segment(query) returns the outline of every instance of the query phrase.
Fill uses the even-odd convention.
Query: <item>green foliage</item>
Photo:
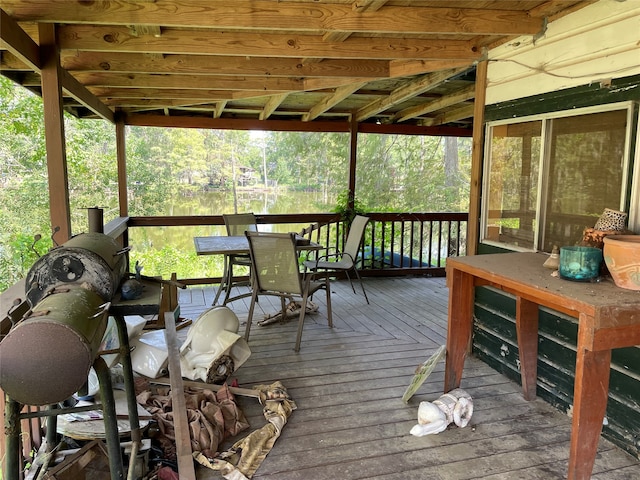
[[[331,210],[334,212],[339,213],[341,217],[347,224],[351,224],[356,215],[364,215],[367,210],[364,205],[356,198],[353,199],[353,208],[349,203],[349,191],[344,191],[338,195],[335,207]]]
[[[8,238],[7,242],[0,246],[0,291],[1,291],[12,285],[16,280],[24,277],[35,261],[49,250],[53,243],[50,239],[44,239],[36,240],[35,235],[29,235],[25,233],[18,233]],[[15,279],[14,281],[5,279]]]
[[[302,213],[314,211],[336,211],[348,220],[366,211],[463,211],[467,209],[471,147],[468,139],[458,139],[452,156],[451,142],[433,137],[359,134],[356,198],[354,209],[348,208],[346,189],[349,173],[349,133],[219,131],[215,130],[125,127],[129,216],[173,215],[214,215],[239,211],[252,211],[268,213]],[[30,249],[34,234],[41,234],[45,240],[38,242],[38,250],[49,247],[51,232],[43,112],[40,98],[0,76],[0,193],[2,230],[0,234],[0,290],[22,278],[36,257]],[[65,130],[72,233],[77,234],[87,230],[87,208],[98,206],[104,209],[105,222],[117,217],[119,210],[115,134],[114,126],[101,120],[81,120],[65,115]],[[184,228],[168,236],[163,231],[154,244],[148,235],[131,234],[133,261],[140,260],[147,274],[167,276],[173,271],[186,278],[215,276],[222,270],[221,259],[196,257],[191,247],[193,232]],[[267,180],[271,190],[258,201],[246,186],[263,186]],[[223,201],[207,204],[210,192],[228,192]],[[308,198],[303,200],[289,192],[308,192]]]
[[[143,266],[143,274],[148,275],[159,275],[166,279],[171,277],[171,273],[175,272],[179,278],[192,278],[196,272],[203,273],[201,258],[196,257],[195,251],[178,250],[174,245],[163,245],[159,250],[147,249],[143,251],[135,250],[131,251],[130,260],[131,265],[135,265],[136,260]],[[212,274],[208,272],[199,276],[206,277]]]
[[[359,136],[358,147],[356,196],[373,211],[398,211],[417,212],[466,211],[468,207],[468,191],[471,156],[471,143],[469,139],[457,139],[457,163],[452,172],[448,171],[447,164],[456,160],[447,158],[444,137],[435,137],[363,134]]]

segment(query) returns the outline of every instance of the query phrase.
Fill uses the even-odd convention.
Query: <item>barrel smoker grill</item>
[[[82,288],[58,287],[42,299],[30,313],[9,332],[0,345],[0,384],[9,397],[18,402],[31,405],[48,405],[64,401],[83,387],[87,380],[90,368],[93,363],[106,327],[108,305],[92,289]]]
[[[101,296],[104,301],[110,301],[116,292],[126,272],[126,249],[121,249],[114,239],[104,234],[91,232],[78,235],[72,238],[61,246],[53,249],[36,261],[28,273],[26,280],[26,296],[31,306],[35,306],[49,289],[61,285],[72,285],[89,284]]]
[[[9,397],[21,403],[33,405],[53,404],[66,400],[83,386],[96,356],[106,325],[109,304],[125,275],[126,267],[125,253],[110,236],[99,233],[83,233],[72,238],[67,242],[44,255],[31,267],[26,279],[26,296],[31,308],[0,343],[0,385]]]

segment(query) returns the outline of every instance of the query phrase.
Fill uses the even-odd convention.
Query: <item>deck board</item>
[[[333,329],[328,327],[324,294],[315,296],[320,311],[307,315],[300,353],[293,352],[298,317],[266,326],[252,325],[250,343],[252,357],[233,375],[242,388],[282,381],[298,406],[275,445],[253,478],[260,480],[353,480],[360,479],[383,480],[417,479],[454,480],[478,478],[494,480],[519,479],[544,480],[565,478],[568,463],[571,418],[541,400],[526,402],[519,386],[474,357],[467,359],[461,386],[474,398],[474,415],[470,425],[463,429],[454,426],[437,435],[414,437],[408,432],[417,422],[417,407],[421,401],[433,401],[441,395],[444,381],[444,364],[440,363],[407,405],[401,398],[417,367],[446,341],[448,290],[443,278],[368,278],[364,280],[371,304],[367,305],[357,282],[355,295],[347,281],[332,282]],[[640,461],[602,438],[592,478],[600,480],[640,479]],[[181,314],[194,319],[208,306],[215,293],[214,288],[190,288],[180,292]],[[254,429],[264,424],[261,407],[254,399],[240,398],[239,402]],[[280,309],[277,299],[262,297],[254,321]],[[242,322],[246,322],[249,298],[229,304]],[[221,478],[214,472],[198,469],[198,479]]]

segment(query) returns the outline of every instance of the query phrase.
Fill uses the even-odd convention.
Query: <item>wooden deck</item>
[[[541,400],[528,402],[523,399],[520,387],[475,358],[467,359],[462,386],[473,397],[475,409],[471,424],[462,430],[454,426],[437,435],[414,437],[408,432],[417,422],[417,409],[420,401],[433,401],[442,394],[444,363],[440,364],[407,405],[401,398],[417,367],[445,342],[448,292],[443,278],[367,278],[364,283],[371,302],[368,306],[361,293],[354,294],[346,281],[334,282],[332,290],[334,329],[327,328],[324,295],[316,295],[319,313],[307,316],[300,353],[293,352],[297,319],[262,327],[254,324],[250,341],[253,356],[234,375],[242,388],[281,380],[298,406],[275,445],[253,478],[287,480],[361,479],[398,480],[414,479],[451,480],[478,478],[495,480],[564,479],[568,462],[571,419]],[[640,478],[640,461],[601,438],[592,479],[615,480]],[[194,319],[213,302],[214,288],[191,288],[180,292],[181,313],[185,317]],[[250,398],[240,398],[239,402],[255,428],[264,424],[260,405]],[[243,322],[246,318],[247,298],[229,304]],[[278,308],[264,296],[259,305],[270,314]],[[198,470],[198,478],[221,478],[210,472]],[[256,319],[262,318],[262,312],[257,310]]]

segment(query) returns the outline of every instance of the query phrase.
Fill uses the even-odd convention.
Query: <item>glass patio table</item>
[[[215,297],[213,304],[217,303],[222,291],[226,290],[225,298],[222,304],[224,305],[235,300],[245,297],[250,296],[251,292],[244,293],[231,297],[229,295],[230,289],[234,282],[229,267],[228,257],[232,255],[250,255],[249,243],[245,236],[206,236],[204,237],[194,237],[194,242],[197,255],[224,255],[224,264],[222,280]],[[298,236],[297,247],[298,251],[318,251],[326,248],[322,245],[314,242],[310,242],[305,237]]]

